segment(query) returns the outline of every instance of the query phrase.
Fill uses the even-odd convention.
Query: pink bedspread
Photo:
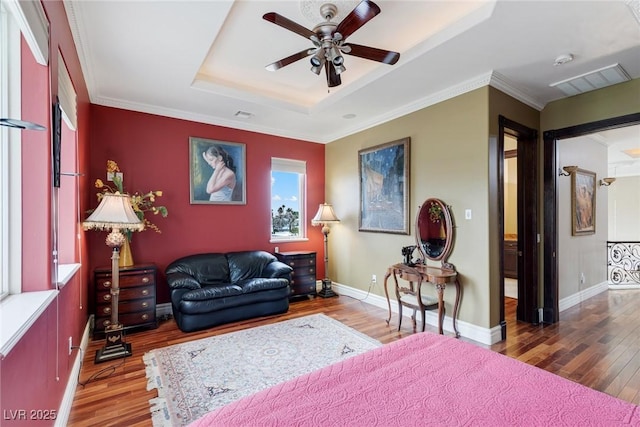
[[[640,412],[637,406],[494,352],[455,339],[426,332],[416,334],[262,391],[221,408],[192,423],[192,427],[217,426],[403,426],[426,425],[451,426],[603,426],[640,425]]]

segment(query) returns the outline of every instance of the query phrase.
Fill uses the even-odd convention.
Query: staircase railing
[[[608,253],[608,280],[610,284],[621,284],[636,283],[640,284],[640,241],[607,241]]]

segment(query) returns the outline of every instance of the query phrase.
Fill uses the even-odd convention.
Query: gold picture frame
[[[596,230],[596,173],[594,172],[582,169],[578,169],[571,175],[571,203],[572,225],[572,236],[594,234]]]

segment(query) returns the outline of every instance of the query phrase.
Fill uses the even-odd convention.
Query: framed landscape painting
[[[190,204],[246,204],[246,144],[219,141],[195,137],[189,137],[189,162]]]
[[[595,196],[596,186],[596,173],[581,169],[577,169],[572,175],[571,197],[572,227],[572,235],[582,235],[595,233],[596,200]]]
[[[365,149],[359,151],[360,204],[359,223],[359,230],[364,231],[400,234],[409,235],[409,176],[410,154],[410,139],[409,137]]]

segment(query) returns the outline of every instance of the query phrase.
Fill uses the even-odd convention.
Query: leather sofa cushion
[[[183,273],[193,276],[196,280],[202,286],[229,283],[230,279],[229,266],[225,254],[215,253],[206,253],[204,254],[190,255],[179,259],[171,263],[167,268],[165,272],[167,275],[175,273]]]
[[[215,298],[199,301],[185,300],[184,297],[177,303],[178,312],[184,315],[193,315],[214,313],[219,310],[223,311],[235,308],[239,310],[245,310],[249,312],[252,310],[252,305],[269,302],[284,301],[288,301],[289,290],[287,286],[285,287],[257,292],[243,293],[243,294],[220,298]],[[283,279],[274,279],[278,281]]]
[[[215,285],[205,286],[200,289],[196,289],[183,293],[181,299],[184,301],[204,301],[212,299],[234,296],[276,289],[286,288],[289,283],[287,279],[261,278],[254,278],[241,281],[233,284]]]
[[[247,279],[251,279],[261,277],[266,277],[263,273],[263,271],[267,265],[278,260],[275,256],[267,252],[261,251],[245,251],[241,252],[232,252],[227,254],[228,265],[230,272],[230,283],[236,283]]]

